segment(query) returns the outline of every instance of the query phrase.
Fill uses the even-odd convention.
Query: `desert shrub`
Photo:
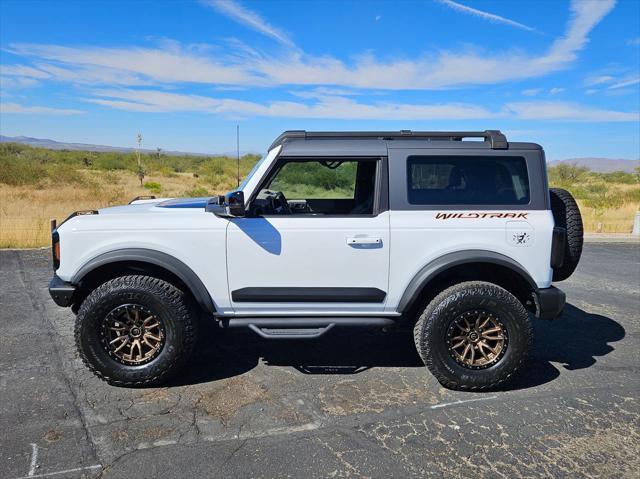
[[[624,192],[623,196],[625,202],[629,202],[640,203],[640,187],[636,187],[638,188],[633,188]]]
[[[161,184],[157,182],[145,182],[143,186],[144,186],[144,188],[151,191],[151,192],[159,194],[161,192],[162,188],[161,189]]]
[[[586,206],[595,210],[596,215],[600,215],[607,209],[615,209],[620,207],[624,202],[624,196],[615,192],[608,192],[607,190],[599,192],[593,194],[583,201]]]
[[[158,169],[157,173],[163,177],[174,178],[178,176],[174,170],[166,166],[163,166]]]
[[[68,164],[52,164],[47,169],[47,179],[53,184],[59,185],[68,184],[81,184],[89,182],[91,181],[73,166]]]
[[[589,196],[596,195],[604,195],[608,193],[609,189],[605,184],[599,183],[590,183],[592,184],[587,184],[584,188]]]
[[[0,183],[16,186],[27,185],[32,185],[36,184],[46,177],[48,173],[46,167],[43,165],[31,162],[22,162],[14,158],[0,158]]]
[[[126,170],[135,171],[137,164],[132,156],[116,153],[106,153],[108,154],[103,154],[94,160],[92,167],[99,170]]]
[[[198,186],[184,192],[182,196],[189,197],[200,197],[211,196],[209,192],[206,188]]]
[[[588,168],[571,164],[561,163],[557,165],[549,167],[548,170],[549,181],[553,184],[564,185],[570,185],[584,178],[589,171]]]
[[[621,171],[615,171],[617,172],[603,173],[597,173],[593,174],[596,175],[604,181],[608,183],[629,184],[633,184],[638,182],[638,180],[634,174]]]

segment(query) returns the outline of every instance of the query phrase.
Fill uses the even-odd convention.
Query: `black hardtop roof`
[[[493,149],[508,149],[509,145],[505,135],[498,130],[472,131],[414,131],[410,130],[390,131],[342,131],[338,132],[322,131],[289,130],[282,133],[270,146],[269,150],[292,140],[302,141],[307,140],[372,140],[377,141],[400,140],[422,140],[454,141],[461,142],[465,138],[482,138]]]

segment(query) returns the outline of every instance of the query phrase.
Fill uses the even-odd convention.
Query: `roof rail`
[[[270,150],[283,143],[287,140],[296,138],[301,139],[379,139],[386,140],[410,138],[431,139],[448,139],[452,141],[462,141],[463,138],[483,138],[491,143],[491,149],[508,149],[508,143],[505,135],[498,130],[472,131],[413,131],[409,130],[391,131],[362,131],[328,132],[297,130],[289,130],[279,135],[269,148]]]

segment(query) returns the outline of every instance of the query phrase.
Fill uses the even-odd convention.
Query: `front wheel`
[[[451,389],[471,391],[482,391],[496,388],[511,379],[526,360],[532,344],[532,327],[527,312],[519,300],[506,290],[492,283],[480,282],[466,282],[448,288],[431,301],[420,317],[414,328],[414,338],[417,350],[427,367],[442,385]]]
[[[75,330],[76,345],[84,362],[95,375],[111,384],[123,386],[141,386],[158,385],[167,379],[183,365],[194,347],[196,320],[191,300],[185,293],[169,283],[156,278],[144,276],[123,276],[108,281],[97,288],[82,303],[76,319]]]

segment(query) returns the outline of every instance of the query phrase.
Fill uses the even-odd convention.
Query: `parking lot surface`
[[[128,389],[110,386],[91,375],[80,362],[73,343],[73,313],[54,305],[46,291],[51,272],[48,250],[0,251],[0,477],[10,479],[25,477],[113,478],[194,477],[484,477],[636,477],[640,468],[640,247],[636,244],[587,244],[578,272],[562,285],[569,302],[561,319],[545,322],[535,320],[535,350],[527,368],[507,389],[488,393],[462,393],[443,389],[419,362],[410,334],[331,331],[321,342],[266,342],[249,333],[228,333],[209,328],[187,370],[171,384],[164,388]]]

